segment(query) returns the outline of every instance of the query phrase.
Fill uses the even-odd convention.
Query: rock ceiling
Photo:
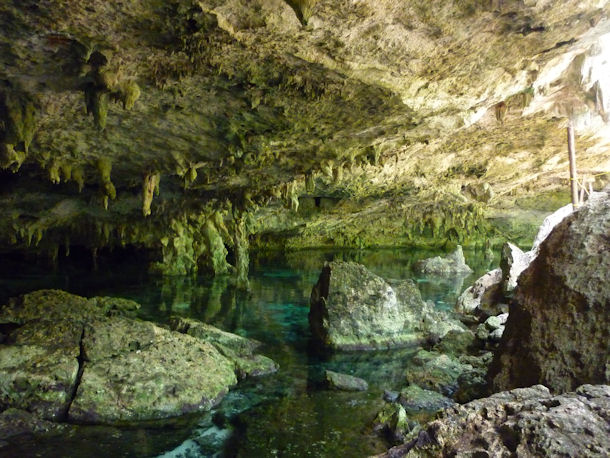
[[[92,248],[128,244],[160,250],[166,264],[179,265],[177,272],[193,270],[202,258],[215,271],[224,270],[226,247],[237,249],[246,238],[258,247],[366,246],[455,241],[467,243],[490,233],[489,221],[500,232],[518,231],[512,218],[529,219],[563,204],[568,181],[565,129],[569,118],[576,125],[579,169],[603,185],[610,167],[606,110],[610,109],[610,5],[601,0],[466,0],[462,1],[368,0],[90,0],[7,0],[0,5],[0,239],[3,248],[39,247],[55,256],[59,245],[79,244]]]

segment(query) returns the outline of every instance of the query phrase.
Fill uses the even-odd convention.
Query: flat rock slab
[[[233,365],[211,345],[194,338],[153,326],[154,338],[138,349],[126,338],[121,339],[126,345],[121,351],[115,347],[113,355],[85,363],[82,378],[69,412],[70,420],[88,423],[115,423],[167,418],[195,411],[209,410],[226,392],[230,386],[237,382]],[[118,326],[109,319],[106,328],[99,321],[95,328],[104,335]],[[87,353],[87,334],[85,334],[84,344]]]

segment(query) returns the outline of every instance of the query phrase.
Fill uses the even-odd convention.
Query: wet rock
[[[425,411],[433,414],[440,410],[441,410],[454,404],[454,401],[447,397],[435,391],[423,389],[417,385],[410,385],[401,391],[397,402],[402,405],[407,413],[411,413]]]
[[[374,430],[385,433],[392,443],[401,443],[419,432],[419,423],[408,419],[407,413],[402,405],[397,403],[388,403],[378,413],[373,423]]]
[[[508,242],[503,245],[500,265],[502,272],[502,289],[505,294],[512,292],[515,288],[520,275],[527,268],[534,257],[534,253],[530,252],[524,252],[519,248],[511,243]]]
[[[607,318],[610,305],[610,220],[610,199],[606,191],[591,199],[582,207],[557,225],[540,247],[538,256],[520,278],[499,350],[490,369],[490,379],[494,389],[499,390],[541,383],[556,391],[568,391],[583,383],[608,383],[608,336],[610,332],[610,322]]]
[[[415,283],[410,280],[404,280],[388,282],[367,270],[364,266],[355,263],[339,262],[326,263],[311,295],[309,321],[313,337],[318,343],[331,348],[345,350],[386,348],[401,346],[423,340],[432,335],[441,338],[452,330],[465,331],[465,326],[448,313],[435,310],[434,304],[423,301]]]
[[[500,342],[505,329],[505,327],[503,326],[499,326],[499,327],[495,329],[489,333],[489,340],[496,343]]]
[[[439,392],[447,396],[451,396],[458,389],[458,378],[463,372],[474,369],[470,364],[462,364],[455,358],[446,354],[441,354],[424,350],[420,350],[412,360],[411,364],[406,370],[406,381],[411,385],[417,385],[425,389]]]
[[[216,329],[193,320],[186,320],[176,326],[199,337],[165,329],[148,322],[120,316],[135,312],[140,306],[132,301],[113,298],[99,298],[87,299],[57,290],[42,290],[10,300],[0,313],[0,322],[9,323],[6,341],[0,347],[0,407],[25,409],[41,418],[57,421],[68,420],[85,423],[120,423],[174,417],[190,412],[210,409],[240,377],[274,371],[278,368],[271,359],[251,353],[260,343]]]
[[[433,348],[434,351],[440,353],[446,353],[454,355],[463,354],[471,350],[475,345],[475,334],[469,330],[463,331],[459,330],[459,331],[454,330],[447,333]]]
[[[546,387],[538,385],[528,388],[522,388],[500,393],[447,409],[439,419],[426,425],[416,438],[405,444],[394,448],[383,455],[387,457],[472,456],[526,456],[549,457],[562,456],[601,457],[610,455],[610,424],[608,420],[608,410],[610,406],[610,387],[586,385],[580,387],[574,392],[553,396]]]
[[[11,333],[6,343],[0,346],[0,408],[12,407],[29,411],[42,419],[59,421],[64,419],[76,388],[79,366],[80,342],[83,328],[81,324],[71,320],[45,321],[38,320],[29,322]]]
[[[32,413],[27,411],[14,408],[9,408],[0,413],[0,441],[2,441],[17,436],[28,434],[44,435],[53,434],[59,434],[69,429],[69,425],[55,423],[50,421],[42,420]]]
[[[368,390],[368,383],[363,379],[346,374],[339,373],[327,370],[325,372],[325,379],[329,387],[333,389],[344,391],[364,391]]]
[[[195,337],[211,344],[224,356],[233,362],[238,379],[242,379],[269,374],[277,371],[279,367],[274,361],[269,358],[259,354],[254,354],[255,350],[262,344],[254,339],[245,338],[235,334],[229,333],[207,324],[193,319],[178,317],[173,317],[170,322],[170,329]]]
[[[465,259],[463,253],[462,248],[459,244],[455,251],[446,257],[441,257],[439,256],[418,261],[414,266],[415,271],[418,273],[428,275],[437,275],[444,276],[460,274],[468,274],[472,272],[472,269],[465,263]]]
[[[163,329],[149,323],[122,318],[102,318],[87,327],[83,341],[87,358],[78,390],[69,411],[69,420],[88,423],[106,423],[129,422],[172,417],[195,411],[209,410],[237,380],[234,371],[234,365],[211,345],[195,338]]]
[[[79,320],[85,320],[89,318],[100,316],[100,308],[93,302],[85,298],[68,293],[64,291],[47,289],[48,290],[40,290],[17,297],[9,299],[8,303],[0,309],[0,323],[15,323],[22,324],[26,322],[38,319],[54,320],[59,319],[71,318]]]
[[[484,324],[480,324],[477,328],[475,334],[478,340],[484,341],[488,340],[490,332],[488,327]]]
[[[500,314],[499,316],[490,316],[484,323],[487,328],[491,331],[495,330],[501,327],[503,323],[503,316],[502,318]],[[504,320],[504,324],[506,322],[505,318]]]
[[[399,392],[392,391],[388,390],[384,390],[384,392],[383,399],[387,402],[392,403],[397,401],[400,394]]]
[[[124,316],[135,317],[141,306],[135,301],[123,298],[111,297],[93,297],[88,301],[100,308],[102,313],[107,316]]]
[[[459,312],[468,313],[480,308],[483,309],[488,309],[497,303],[502,301],[503,296],[501,291],[502,273],[502,269],[494,269],[481,277],[471,286],[466,289],[459,297],[456,304],[456,308]]]

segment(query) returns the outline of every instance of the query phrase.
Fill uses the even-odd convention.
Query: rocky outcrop
[[[573,392],[553,397],[545,386],[538,385],[530,388],[522,388],[495,394],[490,397],[473,401],[468,404],[447,409],[439,419],[427,425],[416,438],[404,445],[392,448],[383,456],[389,458],[405,457],[468,456],[494,457],[519,456],[554,457],[558,456],[583,457],[601,457],[610,455],[610,419],[608,414],[610,405],[610,386],[583,385]]]
[[[256,343],[192,320],[182,326],[182,331],[205,329],[205,332],[191,332],[194,336],[168,330],[151,323],[123,316],[137,310],[137,304],[131,301],[112,298],[85,298],[54,290],[42,290],[12,300],[0,310],[0,322],[8,333],[0,349],[0,407],[24,409],[45,420],[112,424],[173,417],[190,412],[210,409],[237,381],[237,376],[256,375],[269,372],[278,368],[270,359],[253,353]]]
[[[539,247],[539,255],[521,276],[514,297],[501,345],[490,370],[490,380],[495,391],[541,383],[556,391],[568,391],[583,383],[606,383],[610,375],[608,362],[610,322],[607,318],[610,305],[610,220],[610,198],[605,191],[589,200],[587,204],[562,221]]]
[[[432,333],[441,338],[451,330],[465,330],[464,326],[446,314],[434,310],[434,306],[423,301],[415,283],[409,280],[393,282],[393,286],[361,265],[354,263],[332,262],[325,265],[317,283],[312,290],[310,305],[309,321],[313,337],[318,343],[330,348],[346,350],[384,348],[406,345],[423,339]]]
[[[446,257],[441,257],[439,256],[418,261],[414,266],[415,271],[420,274],[445,276],[472,273],[472,269],[466,264],[462,248],[459,244],[455,251]]]

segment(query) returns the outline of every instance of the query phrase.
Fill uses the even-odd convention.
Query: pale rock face
[[[454,252],[445,257],[441,257],[439,256],[418,261],[415,265],[415,271],[421,274],[428,275],[450,276],[453,275],[465,275],[472,272],[472,269],[466,264],[462,248],[459,244]]]
[[[509,242],[506,242],[502,249],[502,256],[500,264],[502,271],[503,292],[506,294],[511,292],[516,288],[519,277],[524,270],[528,267],[534,256],[534,254],[530,252],[523,252],[521,249]]]
[[[502,270],[498,268],[491,271],[485,274],[463,292],[458,299],[456,305],[457,310],[465,313],[469,313],[486,304],[490,304],[497,300],[498,293],[501,289],[502,275]]]

